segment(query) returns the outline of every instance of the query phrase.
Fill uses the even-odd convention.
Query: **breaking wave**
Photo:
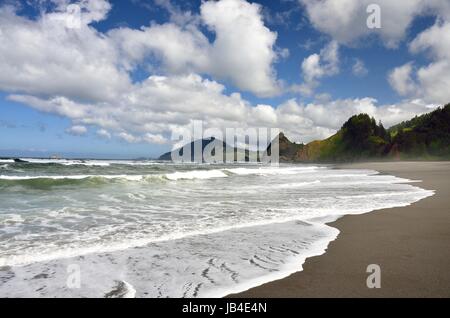
[[[117,182],[149,182],[160,181],[197,180],[203,180],[215,178],[224,178],[232,176],[263,175],[290,175],[310,171],[314,171],[319,167],[305,167],[303,168],[245,168],[204,170],[176,171],[171,173],[161,174],[133,175],[135,174],[107,175],[9,175],[0,175],[0,187],[4,188],[10,186],[21,186],[40,189],[38,188],[46,189],[50,187],[65,186],[79,186],[84,185],[89,186],[93,186]]]

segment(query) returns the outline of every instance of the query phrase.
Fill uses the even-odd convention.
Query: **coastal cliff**
[[[381,123],[376,123],[375,119],[366,114],[355,115],[345,122],[342,127],[337,133],[326,139],[313,141],[307,144],[299,144],[291,142],[282,132],[278,138],[281,161],[292,162],[349,162],[369,159],[390,160],[412,159],[431,160],[439,159],[446,160],[450,159],[450,103],[434,111],[401,123],[386,130]],[[268,151],[272,147],[269,144]]]

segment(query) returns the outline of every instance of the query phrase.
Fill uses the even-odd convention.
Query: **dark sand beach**
[[[450,297],[450,162],[382,162],[378,163],[362,163],[341,165],[336,167],[373,169],[383,173],[410,179],[424,181],[413,185],[436,191],[435,195],[405,207],[386,209],[360,215],[345,216],[330,225],[339,229],[341,233],[336,240],[330,243],[327,252],[323,255],[307,259],[303,266],[304,270],[293,274],[286,278],[259,286],[230,297],[252,297],[256,298],[287,297],[293,298],[306,297]],[[378,264],[381,268],[381,289],[369,289],[366,285],[367,276],[366,269],[369,264]]]

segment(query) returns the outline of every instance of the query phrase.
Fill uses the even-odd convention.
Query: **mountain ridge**
[[[258,153],[256,152],[235,147],[230,146],[226,142],[214,137],[210,137],[193,141],[181,147],[165,153],[158,158],[158,160],[173,161],[174,158],[182,162],[188,158],[187,162],[196,162],[200,161],[205,162],[214,162],[214,158],[205,158],[205,150],[207,147],[211,149],[211,155],[208,150],[206,153],[210,156],[215,156],[215,150],[213,150],[216,146],[216,149],[222,148],[222,156],[217,158],[219,161],[226,162],[228,158],[233,158],[233,161],[239,161],[239,157],[248,162],[250,158],[258,158]],[[201,158],[196,158],[195,154],[195,150],[200,150]],[[190,150],[190,154],[183,157],[184,149]]]
[[[424,114],[385,129],[381,122],[377,123],[373,117],[363,113],[351,116],[334,135],[322,140],[317,140],[304,144],[295,143],[289,140],[282,131],[268,146],[263,155],[270,154],[273,142],[278,142],[280,162],[319,163],[349,162],[369,160],[450,160],[450,103],[429,113]],[[261,154],[231,146],[220,140],[213,137],[190,142],[191,152],[191,161],[195,161],[193,155],[196,143],[202,151],[213,142],[222,143],[224,159],[228,152],[234,152],[235,162],[238,154],[247,161],[252,156],[258,159]],[[183,155],[182,147],[159,156],[159,160],[172,160],[174,155]]]
[[[429,113],[418,116],[394,126],[386,130],[381,122],[377,124],[375,119],[364,113],[352,116],[344,123],[340,130],[333,135],[323,140],[316,140],[306,144],[297,144],[290,141],[284,134],[280,136],[280,157],[289,162],[320,162],[324,163],[358,161],[370,159],[405,160],[410,159],[433,160],[450,160],[450,103]]]

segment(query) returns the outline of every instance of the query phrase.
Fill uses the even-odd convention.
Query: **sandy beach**
[[[304,270],[293,274],[283,279],[262,285],[232,296],[261,298],[280,297],[298,298],[305,297],[450,297],[450,162],[377,162],[340,165],[336,168],[373,169],[385,174],[421,181],[413,184],[425,189],[435,190],[435,195],[405,207],[380,210],[361,215],[345,216],[330,225],[339,229],[341,233],[335,241],[331,242],[325,254],[307,259],[303,266]],[[368,264],[378,264],[381,268],[381,289],[370,289],[365,285],[368,275],[366,271]]]

